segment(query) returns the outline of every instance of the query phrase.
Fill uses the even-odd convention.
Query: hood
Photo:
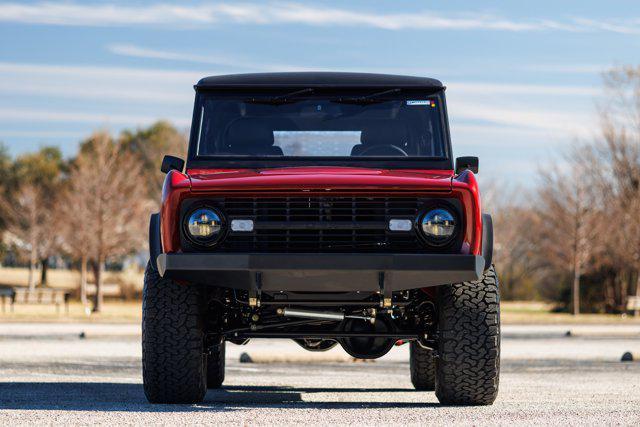
[[[293,190],[316,191],[349,190],[364,191],[430,191],[447,192],[451,191],[453,170],[420,170],[338,167],[330,167],[295,167],[260,169],[191,169],[187,171],[190,179],[192,191],[289,191]]]

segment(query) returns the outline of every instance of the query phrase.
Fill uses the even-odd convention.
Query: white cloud
[[[471,124],[459,123],[458,117],[452,118],[451,133],[452,138],[457,149],[466,150],[474,150],[481,147],[483,149],[509,149],[538,148],[543,145],[562,144],[568,141],[566,133],[559,134],[548,129],[543,129],[527,127],[519,127],[491,124]]]
[[[85,135],[81,132],[73,131],[64,131],[46,130],[42,131],[34,130],[3,130],[0,135],[0,137],[5,138],[9,137],[10,138],[18,137],[19,138],[32,138],[36,139],[41,138],[71,138],[78,139]]]
[[[84,75],[107,78],[123,78],[142,81],[148,79],[160,79],[171,82],[182,81],[185,79],[191,79],[195,83],[203,74],[196,72],[172,71],[142,68],[89,66],[81,65],[63,65],[24,63],[0,62],[0,72],[31,73],[38,73],[56,76],[82,77]]]
[[[187,5],[161,4],[143,5],[110,4],[57,3],[44,1],[30,4],[10,3],[0,3],[0,21],[39,24],[79,26],[124,26],[143,25],[170,26],[175,28],[204,27],[214,24],[239,23],[260,25],[275,24],[297,24],[317,26],[360,26],[391,30],[487,30],[516,32],[549,30],[556,31],[602,31],[629,34],[640,34],[639,19],[606,20],[600,21],[582,17],[569,18],[563,21],[548,19],[511,19],[495,15],[470,11],[464,13],[444,14],[432,11],[416,10],[404,12],[380,13],[363,10],[314,6],[291,2],[246,3],[226,2],[211,4]]]
[[[97,101],[114,100],[144,102],[153,102],[177,104],[191,104],[193,97],[193,86],[207,72],[187,72],[137,68],[80,66],[33,64],[0,62],[0,94],[25,94],[74,99],[92,99]]]
[[[581,27],[587,29],[624,34],[640,34],[640,19],[636,18],[633,18],[620,21],[604,20],[597,20],[581,17],[577,17],[573,19],[576,24]]]
[[[88,123],[94,125],[96,124],[108,127],[112,125],[140,125],[142,126],[149,125],[163,118],[162,117],[152,116],[110,113],[88,113],[77,111],[62,111],[25,108],[0,108],[0,121],[20,122],[77,123]],[[190,120],[182,117],[166,118],[177,126],[185,127],[190,125]]]
[[[538,107],[512,107],[514,106],[476,103],[462,100],[458,102],[449,102],[450,118],[454,116],[455,120],[482,121],[506,127],[520,127],[526,129],[535,129],[549,131],[568,138],[589,136],[593,130],[589,128],[592,115],[588,113],[572,112],[564,110]]]
[[[93,128],[97,126],[141,126],[150,124],[164,117],[181,127],[189,126],[194,93],[192,86],[207,72],[189,72],[139,68],[82,66],[0,62],[0,121],[6,123],[75,123],[86,124]],[[20,107],[14,106],[6,97],[10,95],[28,95],[34,99],[41,99],[54,106],[48,109]],[[10,138],[6,131],[2,131],[0,137]],[[67,100],[64,102],[52,102],[56,100]],[[43,104],[36,101],[34,105]]]
[[[215,20],[210,6],[178,6],[166,4],[159,4],[148,6],[125,6],[121,4],[71,3],[38,2],[32,4],[6,3],[0,4],[0,20],[11,22],[62,25],[93,26],[110,26],[140,24],[174,24],[182,21],[186,24],[208,24]]]
[[[129,44],[114,44],[106,47],[110,52],[118,55],[141,58],[154,59],[205,64],[209,64],[251,71],[304,71],[309,69],[304,67],[294,66],[286,64],[273,64],[246,60],[239,58],[215,54],[211,55],[203,55],[147,48]]]
[[[149,48],[131,44],[107,45],[108,50],[115,54],[140,58],[150,58],[170,61],[209,64],[232,67],[246,71],[323,71],[322,67],[307,67],[290,64],[269,64],[261,62],[248,61],[231,57],[212,54],[200,55]],[[600,89],[591,86],[522,84],[491,83],[455,81],[447,81],[448,90],[466,94],[501,94],[560,95],[595,96],[600,94]],[[378,67],[378,72],[407,74],[408,70]],[[342,71],[363,71],[356,68],[350,69],[342,67]],[[441,70],[440,74],[450,74],[455,70]],[[423,74],[424,70],[412,70],[417,74]]]
[[[614,67],[612,64],[546,64],[543,63],[539,64],[530,64],[513,67],[521,70],[550,73],[567,74],[600,74]]]
[[[492,133],[498,138],[502,138],[509,133],[512,138],[512,143],[519,144],[519,140],[528,141],[542,140],[559,142],[569,140],[576,137],[587,137],[593,134],[594,113],[592,100],[601,93],[601,89],[591,86],[557,85],[466,82],[452,82],[447,85],[447,93],[449,116],[457,129],[467,130],[483,135],[483,140],[489,140]]]
[[[55,97],[85,99],[104,99],[149,102],[166,102],[174,104],[191,103],[193,96],[192,85],[205,75],[221,74],[215,71],[190,72],[151,68],[107,67],[0,62],[0,93],[16,93],[38,94]],[[579,96],[594,96],[600,93],[600,89],[589,86],[522,84],[453,81],[447,83],[449,95],[457,97],[458,102],[464,102],[466,97],[482,95],[487,96],[534,95],[574,97]],[[206,60],[209,56],[191,56],[169,51],[147,49],[131,45],[122,45],[130,55],[180,61],[189,60],[196,62],[200,59]],[[227,65],[234,64],[243,71],[264,71],[259,64],[236,62],[230,57]],[[289,69],[303,69],[293,65],[289,65]],[[382,68],[380,72],[390,72]]]
[[[595,96],[601,93],[601,89],[591,86],[556,85],[550,84],[519,84],[497,83],[465,82],[457,82],[453,81],[446,84],[449,92],[462,93],[469,95],[485,95],[489,94],[494,95],[546,95]]]
[[[113,84],[116,82],[109,82],[99,86],[84,85],[72,82],[61,82],[49,83],[41,81],[33,81],[21,86],[17,86],[11,82],[26,80],[17,78],[10,80],[0,80],[0,93],[9,94],[31,95],[49,98],[76,99],[87,99],[102,102],[109,100],[115,100],[139,102],[158,102],[183,103],[192,101],[192,94],[187,90],[181,91],[169,91],[162,87],[145,89],[128,84]],[[190,87],[185,84],[185,88]]]
[[[375,13],[335,8],[327,8],[315,7],[292,3],[286,4],[274,4],[269,7],[255,8],[255,6],[245,6],[243,13],[243,20],[251,22],[266,21],[289,23],[297,23],[311,25],[358,25],[391,30],[410,29],[421,29],[440,30],[444,29],[463,30],[490,30],[523,31],[544,29],[549,27],[547,23],[543,22],[530,23],[510,20],[486,14],[468,14],[468,16],[446,16],[433,12],[393,13]]]
[[[175,71],[145,68],[70,66],[0,62],[0,118],[3,122],[84,123],[93,125],[142,125],[151,123],[161,117],[167,117],[180,126],[188,126],[194,92],[192,86],[199,78],[212,73]],[[473,141],[472,137],[481,136],[480,140],[501,144],[527,145],[532,141],[569,140],[575,136],[585,136],[592,131],[593,115],[584,98],[593,94],[595,89],[587,86],[517,84],[459,81],[449,83],[448,96],[454,134],[462,135],[466,141]],[[51,110],[14,107],[6,95],[25,95],[44,98],[53,105],[66,106]],[[51,102],[57,100],[67,100],[67,102]],[[163,52],[157,51],[159,57]]]

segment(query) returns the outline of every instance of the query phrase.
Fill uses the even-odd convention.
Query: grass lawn
[[[78,302],[72,301],[69,305],[69,315],[66,314],[64,307],[60,307],[60,313],[58,314],[54,305],[16,305],[12,313],[8,303],[4,312],[0,312],[0,322],[86,322],[109,323],[139,323],[141,320],[141,302],[106,301],[102,313],[92,313],[84,307]]]
[[[125,323],[139,323],[141,319],[141,302],[106,301],[102,313],[87,313],[80,303],[75,301],[70,303],[68,316],[61,307],[61,313],[57,314],[55,306],[29,305],[16,305],[12,314],[8,305],[5,312],[0,312],[0,322],[80,322]],[[503,301],[501,305],[501,316],[503,324],[542,324],[627,323],[640,323],[640,317],[613,315],[587,314],[576,316],[564,313],[550,313],[551,305],[539,302],[523,302]]]
[[[521,301],[501,301],[501,319],[503,324],[584,324],[629,323],[640,323],[640,317],[635,317],[630,315],[588,314],[581,314],[576,316],[566,313],[552,313],[551,310],[552,305],[541,302]]]

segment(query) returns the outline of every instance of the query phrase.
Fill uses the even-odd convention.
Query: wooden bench
[[[14,292],[13,288],[9,287],[0,287],[0,298],[2,302],[2,312],[5,313],[6,311],[7,301],[11,302],[13,300]]]
[[[66,315],[69,313],[69,302],[70,292],[59,289],[39,288],[31,291],[26,288],[14,288],[11,303],[11,310],[13,313],[15,304],[29,305],[27,304],[50,305],[56,305],[57,312],[60,313],[60,308],[64,303]]]
[[[120,298],[122,297],[122,291],[120,285],[116,283],[104,283],[102,286],[102,291],[103,297]],[[94,283],[87,283],[87,296],[93,296],[96,294],[97,288]]]

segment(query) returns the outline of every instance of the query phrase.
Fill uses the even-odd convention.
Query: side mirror
[[[477,174],[479,166],[479,158],[474,156],[467,156],[465,157],[460,157],[456,158],[455,165],[455,173],[458,174],[468,169]]]
[[[172,170],[182,171],[184,167],[185,161],[177,157],[169,155],[165,155],[162,162],[161,169],[162,173],[167,173]]]

